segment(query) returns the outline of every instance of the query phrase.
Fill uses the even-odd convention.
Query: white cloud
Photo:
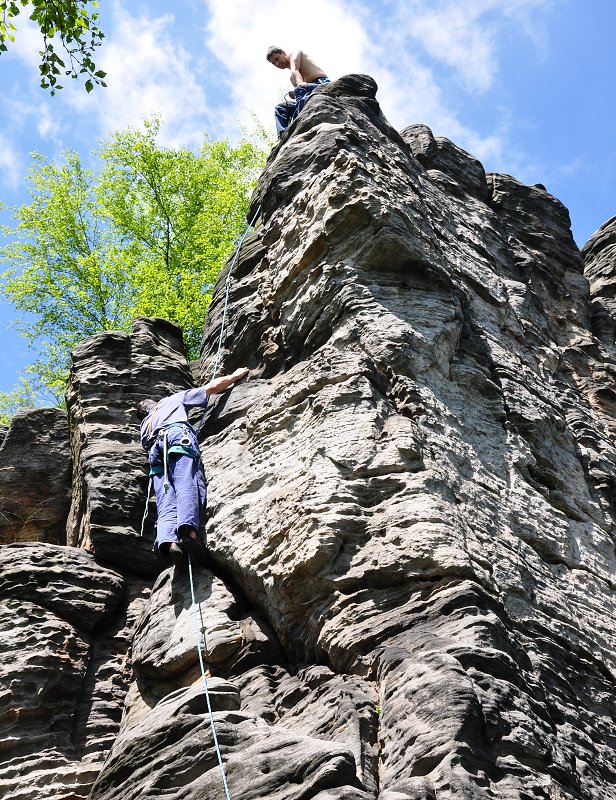
[[[11,190],[16,189],[22,181],[25,170],[25,166],[23,157],[9,136],[0,132],[0,174],[2,177],[2,183],[7,188]]]
[[[308,52],[331,77],[362,70],[358,67],[365,61],[364,54],[369,46],[369,38],[359,18],[348,11],[344,3],[333,0],[313,0],[308,10],[289,0],[271,0],[267,5],[267,13],[258,13],[252,0],[204,0],[210,15],[206,42],[212,53],[218,57],[223,78],[226,82],[232,103],[224,115],[224,125],[230,133],[237,125],[237,120],[246,123],[252,112],[270,128],[273,120],[273,107],[290,87],[288,73],[279,72],[266,61],[265,56],[268,46],[277,44],[288,52],[300,48]]]
[[[81,82],[69,80],[53,100],[36,87],[39,42],[32,24],[23,24],[12,56],[29,64],[27,88],[22,80],[3,96],[5,104],[11,101],[19,113],[12,113],[8,135],[34,128],[42,141],[51,142],[58,152],[65,143],[94,147],[101,135],[136,124],[154,112],[163,116],[162,143],[179,146],[199,146],[205,129],[213,136],[239,137],[242,125],[252,128],[252,112],[273,131],[273,106],[289,88],[288,72],[278,71],[265,61],[265,51],[270,44],[307,50],[333,79],[353,71],[372,74],[379,85],[378,98],[386,118],[398,129],[414,122],[425,122],[439,135],[446,135],[497,169],[506,164],[509,172],[525,161],[510,144],[514,130],[506,108],[499,107],[493,90],[500,79],[498,58],[513,32],[531,38],[538,48],[545,48],[542,12],[565,0],[378,0],[313,0],[308,11],[289,0],[269,0],[266,14],[251,0],[203,0],[193,8],[196,18],[205,9],[202,35],[195,24],[191,33],[179,33],[181,26],[160,2],[136,8],[122,0],[115,0],[108,12],[105,41],[97,55],[97,65],[108,73],[108,89],[97,87],[88,96]],[[468,95],[485,96],[494,109],[488,128],[477,129],[466,114],[464,100]]]
[[[499,50],[504,39],[510,35],[512,29],[518,30],[533,41],[539,55],[545,46],[547,37],[538,14],[543,10],[550,9],[557,0],[462,0],[403,0],[398,0],[396,29],[403,35],[413,40],[436,61],[445,63],[462,82],[467,91],[483,93],[492,86],[499,69]]]
[[[107,73],[107,88],[96,87],[88,96],[82,86],[67,86],[65,96],[72,109],[80,114],[93,112],[98,115],[101,134],[139,124],[141,120],[155,113],[161,115],[166,123],[161,133],[163,143],[172,146],[196,146],[202,141],[207,107],[205,94],[199,82],[196,59],[174,39],[172,30],[173,16],[169,14],[151,18],[144,12],[133,16],[119,3],[115,3],[112,29],[106,33],[105,42],[97,59],[97,67]]]
[[[59,135],[60,137],[61,126],[59,121],[50,108],[48,103],[42,103],[39,107],[36,114],[37,122],[37,131],[42,140],[49,140],[57,144],[60,142]]]
[[[445,135],[480,158],[489,160],[491,168],[523,166],[525,158],[511,145],[508,109],[495,107],[492,128],[482,133],[463,121],[464,95],[487,95],[499,80],[499,56],[514,33],[530,37],[537,47],[546,45],[541,13],[562,0],[390,0],[379,4],[346,0],[314,0],[308,13],[291,0],[271,0],[266,14],[257,13],[251,0],[202,0],[210,15],[205,42],[218,60],[223,82],[227,83],[229,103],[220,112],[229,131],[252,110],[271,128],[274,105],[289,87],[289,72],[277,72],[263,57],[268,46],[276,43],[288,51],[300,47],[308,51],[333,79],[348,72],[366,72],[373,76],[379,85],[378,98],[386,118],[398,129],[414,122],[427,123],[437,135]]]
[[[433,59],[442,61],[457,72],[468,89],[473,90],[484,91],[491,86],[497,65],[494,43],[490,24],[477,25],[479,12],[472,3],[461,7],[457,4],[431,8],[426,11],[420,10],[413,16],[406,33],[420,43]]]
[[[16,30],[14,33],[15,41],[10,44],[6,53],[2,53],[2,59],[16,59],[22,62],[31,72],[34,76],[39,77],[39,72],[38,67],[40,60],[39,51],[43,49],[43,39],[39,28],[28,18],[27,9],[22,9],[20,15],[13,20]]]
[[[204,0],[210,15],[207,33],[207,45],[219,57],[232,100],[231,109],[225,113],[228,128],[237,127],[237,118],[246,119],[251,109],[270,128],[273,120],[273,107],[289,87],[289,72],[277,72],[264,58],[269,44],[277,44],[288,51],[300,47],[310,53],[332,79],[351,72],[368,72],[379,84],[378,98],[384,113],[394,126],[400,128],[419,120],[434,127],[435,132],[483,143],[482,138],[465,127],[452,109],[446,107],[441,89],[427,60],[421,61],[416,47],[409,46],[416,20],[431,20],[426,4],[415,2],[404,13],[399,5],[389,17],[374,13],[365,5],[357,3],[351,5],[341,0],[313,0],[309,15],[290,0],[276,0],[268,4],[268,14],[255,14],[250,0]],[[488,59],[484,49],[483,55],[479,54],[473,70],[477,74]],[[462,25],[463,12],[457,15]]]

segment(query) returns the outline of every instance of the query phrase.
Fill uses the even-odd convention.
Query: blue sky
[[[506,172],[527,183],[541,182],[570,209],[574,238],[580,247],[605,220],[616,214],[616,110],[614,99],[616,4],[613,0],[336,0],[314,0],[308,5],[286,0],[184,0],[172,5],[154,0],[147,3],[102,0],[99,23],[106,35],[96,63],[108,72],[108,89],[96,89],[89,95],[73,81],[53,98],[38,87],[37,55],[40,45],[37,32],[22,21],[10,52],[0,56],[0,200],[10,207],[26,202],[29,153],[35,150],[53,160],[68,146],[86,157],[107,132],[135,125],[155,111],[164,118],[164,144],[197,147],[205,133],[237,139],[243,127],[252,128],[253,114],[273,130],[272,108],[286,90],[289,73],[276,70],[263,59],[268,45],[306,49],[333,79],[349,72],[369,72],[379,83],[378,97],[384,114],[397,129],[416,122],[428,123],[436,135],[446,136],[478,157],[489,171]],[[12,388],[21,369],[32,359],[22,338],[8,327],[16,312],[0,300],[0,391]]]

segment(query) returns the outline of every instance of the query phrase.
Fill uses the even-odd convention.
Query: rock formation
[[[21,410],[15,415],[10,428],[0,440],[0,544],[22,541],[42,541],[52,543],[64,543],[66,539],[66,519],[70,501],[71,463],[67,417],[64,411],[52,407],[27,410]]]
[[[210,409],[201,446],[208,476],[210,568],[188,574],[158,567],[151,554],[152,526],[139,536],[148,478],[138,440],[137,401],[191,385],[178,329],[159,320],[138,320],[132,335],[106,333],[80,344],[75,353],[68,401],[74,483],[66,544],[12,544],[0,551],[7,567],[0,584],[11,655],[3,664],[4,770],[7,798],[39,798],[45,780],[48,798],[225,798],[196,643],[202,640],[205,676],[231,797],[334,800],[559,799],[616,798],[614,531],[616,472],[614,380],[614,219],[604,225],[580,253],[572,238],[567,210],[540,185],[526,186],[508,175],[486,174],[478,160],[421,124],[396,133],[379,110],[372,78],[350,75],[313,93],[300,117],[273,150],[248,214],[260,213],[259,225],[243,246],[230,283],[221,372],[246,364],[253,374]],[[215,361],[228,275],[221,276],[206,323],[200,381],[208,381]]]
[[[141,400],[192,386],[192,377],[184,356],[181,332],[177,327],[162,320],[138,319],[131,335],[111,331],[91,338],[78,346],[73,353],[67,403],[71,417],[74,467],[73,494],[68,523],[68,544],[87,548],[113,565],[153,577],[160,570],[151,549],[152,538],[140,536],[147,484],[144,456],[137,433],[140,420],[136,407]]]
[[[616,260],[616,217],[611,217],[589,240],[584,247],[582,253],[585,260],[585,274],[589,281],[592,300],[592,326],[593,332],[606,348],[614,352],[615,339],[616,299],[616,275],[614,271],[614,264]]]
[[[0,721],[2,728],[2,762],[0,766],[0,787],[4,798],[86,798],[117,733],[130,674],[129,644],[140,605],[126,596],[126,581],[120,574],[97,564],[91,555],[79,549],[33,542],[5,545],[0,550],[0,607],[2,647],[0,658]]]

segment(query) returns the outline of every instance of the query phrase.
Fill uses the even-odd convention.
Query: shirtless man
[[[281,47],[273,46],[268,49],[266,59],[279,69],[291,69],[290,79],[295,89],[289,92],[290,99],[276,106],[275,111],[276,127],[279,138],[294,118],[301,112],[308,96],[318,85],[330,83],[329,79],[321,68],[312,60],[308,54],[300,50],[293,51],[289,55]]]

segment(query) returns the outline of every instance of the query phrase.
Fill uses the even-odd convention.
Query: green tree
[[[85,88],[89,93],[96,83],[105,87],[105,73],[97,69],[92,57],[105,36],[97,26],[98,13],[94,11],[98,6],[97,0],[0,0],[0,53],[7,51],[9,44],[15,40],[16,27],[13,21],[26,7],[30,18],[41,30],[43,48],[40,52],[41,60],[39,67],[42,88],[50,89],[52,97],[62,86],[58,81],[63,74],[74,79],[85,75]],[[60,41],[62,57],[56,52],[55,45]]]
[[[0,424],[9,424],[12,418],[19,408],[35,406],[37,399],[37,394],[31,383],[26,376],[22,376],[18,385],[13,388],[10,392],[0,392]]]
[[[129,130],[112,135],[99,150],[101,169],[95,172],[84,167],[78,154],[67,150],[62,164],[50,163],[36,154],[30,174],[31,202],[14,210],[15,225],[2,227],[7,241],[0,249],[0,257],[8,267],[0,276],[0,290],[23,315],[16,324],[37,355],[27,382],[33,391],[42,387],[59,401],[63,397],[71,349],[84,337],[109,329],[128,330],[135,315],[157,315],[182,325],[189,357],[197,357],[211,289],[244,226],[248,197],[266,157],[265,142],[242,140],[237,146],[206,138],[199,152],[161,147],[157,142],[160,125],[155,118],[145,122],[143,131]]]
[[[132,311],[133,315],[162,315],[182,326],[188,350],[194,357],[198,354],[205,312],[210,300],[212,286],[229,255],[237,236],[244,229],[248,198],[265,160],[266,144],[243,140],[235,148],[226,141],[205,140],[200,151],[160,148],[156,143],[160,125],[156,118],[145,122],[144,131],[129,130],[112,136],[99,152],[104,165],[96,193],[107,217],[131,246],[137,292]]]

